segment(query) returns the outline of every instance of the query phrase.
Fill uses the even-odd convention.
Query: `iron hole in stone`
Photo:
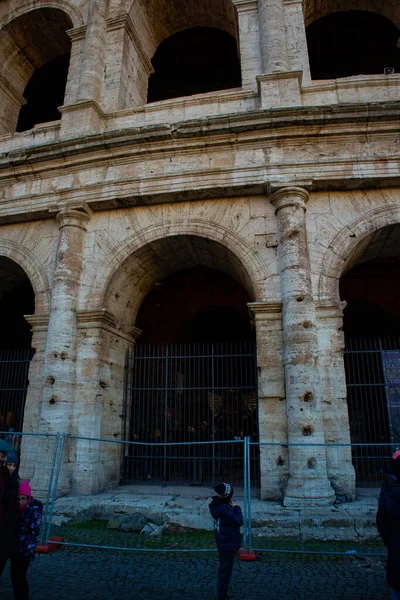
[[[56,401],[57,400],[53,397],[49,400],[49,404],[54,405]]]
[[[313,396],[312,392],[306,392],[304,395],[303,399],[305,402],[309,402],[313,400]]]
[[[57,352],[53,352],[52,355],[54,358],[58,358],[58,353]]]
[[[307,329],[312,328],[313,325],[311,321],[304,321],[302,324],[303,328]]]
[[[46,379],[46,383],[49,385],[53,385],[55,382],[55,377],[51,376],[48,376]]]
[[[311,436],[313,432],[313,428],[309,425],[302,427],[302,435],[305,436]]]
[[[60,354],[60,358],[63,360],[65,360],[68,356],[69,355],[65,352],[63,352]]]
[[[316,465],[316,461],[315,457],[310,457],[307,462],[307,467],[310,469],[315,469]]]
[[[108,383],[105,381],[104,380],[100,380],[99,382],[99,386],[103,389],[107,388],[108,387]]]
[[[297,302],[301,302],[304,301],[304,296],[298,296],[296,299]]]
[[[276,464],[279,466],[283,466],[285,463],[284,459],[280,456],[279,455],[276,461]]]

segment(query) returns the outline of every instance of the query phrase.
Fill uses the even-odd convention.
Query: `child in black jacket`
[[[218,600],[227,600],[229,584],[233,568],[234,557],[241,544],[241,537],[240,528],[243,524],[243,517],[241,509],[231,500],[234,492],[232,486],[228,483],[221,483],[214,487],[216,494],[213,498],[209,506],[210,512],[214,520],[214,526],[216,541],[219,557],[218,584],[217,583]]]

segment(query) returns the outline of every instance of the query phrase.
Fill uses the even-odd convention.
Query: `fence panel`
[[[248,502],[250,509],[250,526],[248,536],[249,551],[282,553],[299,552],[318,554],[385,554],[385,548],[379,543],[374,524],[380,487],[388,470],[393,449],[392,444],[330,444],[322,445],[337,474],[340,470],[340,466],[351,460],[354,468],[354,481],[357,485],[357,474],[362,473],[363,488],[355,488],[356,496],[353,500],[345,495],[335,483],[335,476],[331,474],[330,478],[337,495],[334,505],[318,506],[319,488],[318,472],[314,477],[311,469],[309,479],[302,481],[305,492],[305,499],[310,498],[309,507],[300,492],[298,507],[294,501],[285,507],[286,488],[290,477],[290,451],[296,449],[297,445],[260,443],[261,475],[261,488],[250,487],[253,478],[249,477]],[[357,517],[365,518],[369,526],[373,523],[373,537],[367,535],[365,540],[355,535]],[[301,444],[308,448],[311,457],[318,444]],[[365,482],[369,476],[374,483],[371,490],[366,489]],[[382,469],[380,473],[371,472],[375,467],[377,457]]]
[[[229,481],[233,461],[226,462],[224,457],[232,451],[240,464],[242,474],[241,485],[235,489],[235,500],[243,506],[244,472],[244,440],[231,442],[159,443],[124,442],[66,436],[62,441],[62,449],[58,458],[56,482],[53,497],[51,520],[47,535],[64,537],[64,545],[144,551],[180,552],[216,550],[212,520],[208,506],[214,492],[209,482]],[[118,482],[122,452],[130,452],[134,472],[138,475],[137,484],[116,486]],[[70,479],[68,467],[75,462],[75,488],[69,490],[69,495],[63,498]],[[88,495],[82,511],[77,511],[77,497],[83,492]],[[62,515],[72,512],[77,514],[72,521]],[[156,473],[161,477],[161,481],[146,477]],[[110,490],[93,496],[99,489]],[[218,461],[220,451],[223,459]],[[181,466],[176,470],[177,461]],[[185,472],[185,480],[180,479]]]
[[[8,443],[12,445],[19,459],[19,476],[22,481],[29,481],[31,486],[33,496],[38,499],[43,503],[43,513],[41,530],[39,538],[39,543],[43,543],[48,521],[54,481],[55,481],[55,475],[56,459],[59,446],[59,434],[43,434],[8,431],[2,431],[0,435]]]

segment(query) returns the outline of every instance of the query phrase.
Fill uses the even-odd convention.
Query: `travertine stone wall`
[[[400,223],[399,127],[400,75],[376,75],[315,82],[311,80],[304,26],[334,10],[375,10],[400,25],[399,3],[364,0],[203,0],[53,0],[51,7],[42,2],[0,1],[0,232],[0,254],[16,262],[26,273],[35,292],[35,314],[26,317],[32,327],[35,356],[31,364],[24,429],[121,440],[125,351],[139,336],[134,322],[142,301],[155,282],[179,270],[200,264],[229,274],[249,292],[257,339],[260,440],[268,444],[261,448],[261,497],[284,500],[286,505],[328,504],[336,491],[354,497],[354,473],[348,448],[339,456],[329,445],[350,442],[343,363],[342,307],[339,296],[339,276],[382,246],[385,227]],[[151,60],[160,43],[174,33],[196,26],[215,27],[231,34],[237,41],[242,71],[242,88],[146,104],[148,78],[152,69]],[[23,91],[34,69],[71,49],[71,59],[61,121],[45,124],[19,134],[14,133]],[[62,488],[94,492],[118,482],[122,448],[105,453],[72,440]],[[28,476],[40,471],[40,460],[25,465]]]

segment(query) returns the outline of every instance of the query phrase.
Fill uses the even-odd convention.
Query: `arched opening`
[[[396,72],[400,72],[400,50],[397,45],[400,33],[398,27],[381,14],[360,10],[348,10],[327,15],[311,23],[306,30],[312,80],[333,79],[364,74],[383,74],[386,68],[393,68]]]
[[[346,340],[345,361],[349,418],[351,439],[353,443],[372,444],[377,445],[358,450],[360,456],[354,460],[359,479],[369,484],[378,481],[385,469],[385,458],[392,443],[400,443],[400,415],[396,407],[399,384],[390,385],[391,373],[395,373],[397,363],[400,370],[400,225],[394,225],[377,231],[361,243],[353,254],[340,281],[340,299],[347,301],[343,323]],[[376,444],[388,444],[388,447],[381,447]]]
[[[124,281],[131,280],[129,287],[122,289],[118,274],[109,290],[110,301],[123,301],[135,315],[136,299],[131,296],[142,290],[134,325],[142,331],[130,358],[125,391],[125,418],[124,437],[138,443],[125,454],[123,476],[125,480],[177,481],[193,484],[209,483],[221,477],[227,477],[231,481],[241,481],[243,473],[243,439],[247,434],[258,440],[258,401],[257,397],[255,337],[246,305],[252,301],[248,277],[237,257],[222,244],[195,236],[175,236],[151,242],[128,259],[124,265]],[[150,442],[170,445],[153,447],[145,446]],[[256,462],[258,467],[258,456],[251,456]],[[145,281],[147,294],[143,294]]]
[[[31,333],[28,323],[24,320],[24,315],[34,313],[34,293],[31,283],[22,268],[13,261],[4,257],[0,257],[0,327],[1,331],[0,342],[0,431],[7,431],[12,427],[16,431],[22,431],[22,426],[26,393],[28,382],[28,371],[33,352],[31,348]]]
[[[72,27],[71,19],[62,10],[51,8],[40,8],[28,12],[16,18],[2,28],[0,35],[1,78],[4,83],[1,90],[1,98],[4,109],[0,121],[0,133],[26,130],[38,124],[60,119],[58,108],[63,102],[68,72],[71,43],[66,31]]]
[[[20,132],[30,129],[38,124],[59,120],[61,119],[61,114],[58,108],[63,104],[69,66],[70,54],[66,54],[50,61],[36,70],[30,79],[23,93],[27,103],[21,107],[16,130]]]
[[[225,31],[209,27],[193,27],[174,34],[162,41],[152,59],[154,73],[150,76],[148,90],[148,103],[156,101],[233,88],[241,87],[241,72],[236,41],[234,37]]]

